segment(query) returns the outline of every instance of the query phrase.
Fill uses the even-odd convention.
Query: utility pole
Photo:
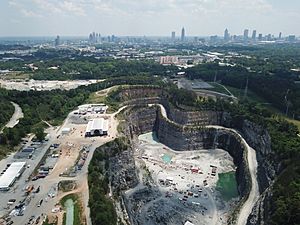
[[[288,97],[287,97],[290,90],[291,89],[287,89],[287,91],[285,97],[286,109],[286,113],[285,111],[286,116],[288,116],[289,104]]]
[[[244,99],[246,99],[248,91],[248,78],[247,76],[246,84],[244,92]]]
[[[214,82],[215,84],[217,80],[217,71],[215,71]]]

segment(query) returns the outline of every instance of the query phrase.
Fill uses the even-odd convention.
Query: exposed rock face
[[[125,131],[132,139],[134,135],[139,135],[147,132],[154,131],[154,126],[156,119],[157,109],[158,108],[154,106],[152,107],[139,107],[135,106],[125,111],[124,114],[127,121],[128,126],[125,127]]]
[[[109,165],[110,165],[109,171],[111,183],[111,185],[113,193],[118,193],[121,191],[126,190],[130,188],[132,188],[138,184],[138,181],[136,175],[136,170],[134,160],[134,158],[131,150],[126,150],[128,151],[124,151],[109,159],[110,161]]]
[[[245,196],[248,192],[250,187],[249,183],[248,177],[245,161],[245,157],[242,155],[245,153],[244,148],[245,148],[237,136],[233,133],[226,131],[221,131],[214,129],[208,129],[200,127],[194,128],[183,126],[165,119],[157,107],[153,106],[154,107],[135,107],[130,109],[125,112],[128,124],[127,129],[128,134],[132,137],[135,135],[139,135],[146,132],[155,131],[159,140],[163,143],[175,150],[182,151],[201,149],[210,149],[218,147],[228,151],[234,159],[234,162],[237,166],[237,175],[238,185],[241,196]]]
[[[246,166],[244,154],[245,154],[245,146],[241,142],[240,138],[234,133],[228,131],[222,130],[218,130],[214,128],[210,128],[181,126],[173,122],[169,121],[164,118],[159,111],[157,115],[156,125],[156,129],[155,129],[157,136],[160,141],[174,150],[183,151],[202,149],[212,149],[217,147],[228,151],[233,158],[234,162],[237,167],[237,172],[236,172],[238,184],[239,191],[241,196],[245,196],[249,192],[250,184],[248,171]]]
[[[217,146],[228,151],[233,157],[237,166],[237,179],[241,196],[247,195],[249,188],[249,182],[246,175],[245,163],[243,155],[244,147],[235,135],[227,132],[217,131],[213,129],[205,129],[200,127],[191,129],[190,125],[202,126],[209,125],[218,125],[231,128],[238,130],[252,148],[256,150],[258,165],[258,182],[261,195],[249,218],[248,223],[255,224],[263,224],[264,219],[268,212],[267,206],[270,198],[269,194],[265,191],[270,185],[274,179],[280,168],[280,164],[274,161],[275,156],[271,148],[271,139],[266,129],[249,121],[241,121],[234,123],[229,113],[224,112],[179,110],[165,100],[166,94],[162,91],[151,89],[149,94],[147,89],[141,90],[134,90],[131,94],[129,90],[121,97],[125,104],[131,105],[136,104],[142,105],[158,103],[163,104],[171,121],[164,120],[156,107],[141,107],[127,112],[128,122],[127,132],[132,136],[155,130],[160,141],[174,149],[179,150],[191,150],[204,148],[207,149]]]
[[[172,107],[168,108],[168,117],[177,122],[167,121],[163,117],[157,107],[153,106],[151,107],[138,107],[126,112],[126,116],[130,118],[128,122],[128,130],[132,137],[146,132],[155,131],[160,141],[174,149],[181,150],[209,149],[214,147],[218,147],[228,151],[232,156],[237,167],[237,173],[236,173],[240,195],[244,196],[249,193],[250,185],[245,162],[245,156],[243,158],[244,148],[239,139],[235,134],[214,129],[207,129],[202,126],[212,124],[235,128],[239,130],[249,145],[253,147],[257,152],[258,168],[258,181],[261,193],[269,187],[279,168],[274,161],[269,160],[273,154],[271,148],[271,142],[270,137],[267,131],[259,126],[246,120],[237,125],[232,123],[229,113],[211,113],[207,111],[194,113],[181,111]],[[249,218],[253,224],[261,224],[267,211],[265,207],[270,196],[263,195],[259,200],[253,210],[252,214]],[[191,125],[194,121],[200,127],[191,129]],[[159,102],[164,104],[164,101]]]
[[[271,148],[271,140],[270,136],[267,131],[267,130],[258,125],[246,120],[240,121],[240,123],[233,123],[230,114],[226,112],[202,111],[181,111],[165,101],[162,102],[167,111],[169,118],[173,121],[179,124],[186,125],[196,125],[200,126],[211,125],[218,125],[235,129],[240,131],[240,132],[247,142],[252,148],[256,150],[258,165],[258,180],[260,191],[261,193],[270,186],[281,166],[274,160],[276,158]],[[203,140],[205,144],[202,146],[198,146],[201,147],[206,148],[207,140]],[[194,139],[188,139],[192,141]]]
[[[265,223],[267,217],[268,219],[269,217],[269,206],[270,200],[272,196],[270,191],[265,191],[259,198],[252,210],[252,212],[249,216],[248,218],[247,225],[262,225],[266,224],[267,225],[267,223]]]
[[[176,123],[183,125],[197,125],[201,126],[210,125],[221,125],[226,124],[226,120],[228,120],[228,113],[224,112],[212,111],[204,110],[200,111],[196,111],[180,110],[176,108],[166,100],[162,100],[161,103],[165,108],[167,112],[168,116],[168,118]]]
[[[273,153],[271,147],[271,140],[270,136],[266,130],[259,126],[251,122],[246,120],[243,124],[240,130],[242,131],[243,136],[249,145],[253,147],[256,151],[258,164],[258,181],[261,194],[265,189],[269,187],[272,181],[275,177],[277,171],[278,172],[279,168],[278,164],[274,160],[276,158]],[[270,158],[274,159],[271,161]]]
[[[167,93],[162,89],[158,87],[152,86],[154,87],[147,87],[133,86],[129,86],[131,87],[124,88],[118,93],[117,98],[122,102],[127,101],[131,101],[136,99],[153,98],[157,97],[162,98],[162,97],[167,95]]]

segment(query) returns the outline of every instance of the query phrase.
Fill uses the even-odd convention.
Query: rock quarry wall
[[[183,125],[197,125],[201,126],[210,125],[229,125],[229,120],[230,118],[228,113],[224,112],[215,111],[207,110],[196,111],[184,110],[179,109],[175,107],[170,103],[166,100],[161,100],[160,102],[165,108],[167,112],[168,118],[176,123]]]
[[[125,111],[125,115],[127,119],[127,124],[126,128],[127,132],[132,138],[136,135],[148,132],[155,131],[159,140],[164,144],[175,150],[181,151],[185,151],[201,149],[212,149],[216,147],[221,148],[229,152],[232,157],[237,168],[236,177],[237,175],[238,186],[239,192],[242,197],[248,195],[251,185],[249,177],[249,172],[246,165],[245,156],[244,158],[245,150],[244,152],[245,147],[238,136],[234,133],[226,130],[218,130],[214,128],[204,128],[200,126],[195,127],[189,126],[183,126],[165,118],[161,112],[160,107],[153,106],[151,107],[133,107]]]
[[[252,148],[256,150],[258,165],[258,182],[261,195],[249,218],[248,223],[255,224],[262,224],[268,212],[266,206],[271,196],[267,192],[276,175],[280,170],[280,163],[273,159],[276,158],[271,148],[271,139],[266,129],[258,125],[246,120],[236,122],[229,113],[225,112],[184,110],[176,108],[167,101],[167,94],[155,88],[150,88],[150,94],[148,89],[139,90],[137,88],[133,91],[128,91],[122,96],[123,105],[144,105],[138,109],[130,110],[125,110],[130,121],[127,121],[128,126],[125,128],[132,137],[146,132],[155,131],[158,135],[159,140],[163,143],[177,150],[188,150],[217,147],[227,150],[233,157],[237,166],[237,179],[241,196],[246,195],[250,187],[248,179],[244,179],[247,172],[245,166],[245,157],[243,157],[244,148],[236,134],[225,131],[213,129],[205,129],[200,126],[213,125],[218,125],[238,130],[243,137]],[[162,104],[165,108],[169,119],[169,122],[163,118],[158,107],[146,107],[147,104]],[[191,129],[191,125],[196,126]]]
[[[249,172],[247,168],[245,153],[245,147],[240,139],[238,135],[233,132],[226,130],[211,128],[205,128],[201,126],[183,126],[176,123],[165,118],[162,114],[158,108],[157,112],[157,116],[155,126],[155,130],[159,141],[173,149],[179,151],[187,151],[192,150],[207,149],[220,148],[226,150],[233,157],[235,165],[238,167],[236,173],[237,179],[239,192],[242,197],[246,196],[250,190],[251,182],[249,176]],[[213,118],[215,115],[213,113]]]

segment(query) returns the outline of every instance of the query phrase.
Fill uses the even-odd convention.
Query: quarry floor
[[[161,224],[184,224],[187,220],[196,225],[213,224],[227,224],[228,214],[236,203],[238,198],[227,201],[223,200],[216,188],[219,173],[224,173],[236,170],[232,158],[229,153],[221,149],[194,151],[175,151],[160,143],[156,140],[155,135],[151,132],[139,136],[134,155],[139,173],[140,184],[126,193],[128,197],[143,188],[145,177],[150,175],[153,187],[158,189],[161,195],[158,197],[153,196],[153,200],[146,203],[141,207],[140,214],[145,214],[140,216],[140,224],[149,224],[158,223],[155,214],[170,215],[170,211],[178,210],[181,215],[179,220],[164,218],[168,221]],[[161,202],[163,201],[167,203],[158,208],[156,213],[154,206],[156,202]],[[212,172],[214,166],[217,170],[214,176]]]

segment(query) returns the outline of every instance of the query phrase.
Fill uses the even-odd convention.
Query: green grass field
[[[299,133],[300,131],[300,121],[298,120],[293,119],[286,116],[285,115],[285,114],[274,107],[264,99],[252,91],[248,90],[247,99],[248,100],[252,102],[255,102],[262,105],[281,117],[282,117],[291,123],[292,123],[298,127]],[[234,95],[240,100],[243,100],[244,98],[244,90],[228,86],[226,86],[232,93]]]

